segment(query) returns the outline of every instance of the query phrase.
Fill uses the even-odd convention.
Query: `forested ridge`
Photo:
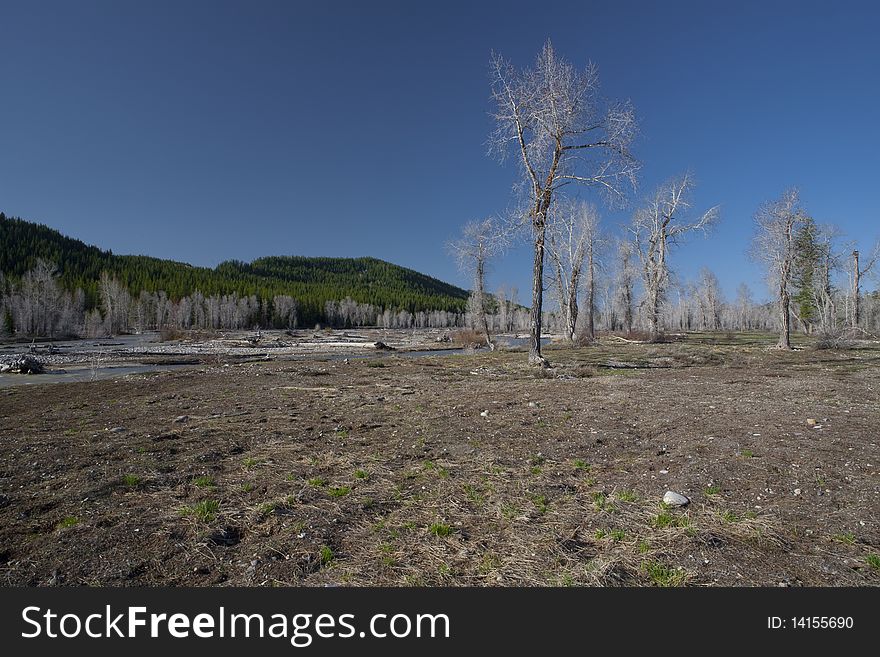
[[[327,303],[349,299],[393,312],[464,311],[468,296],[467,291],[421,273],[374,258],[346,258],[283,256],[263,257],[248,263],[234,260],[223,262],[213,269],[145,256],[118,255],[64,235],[51,227],[0,214],[0,271],[10,282],[20,279],[42,260],[56,266],[60,287],[69,292],[83,290],[86,309],[100,307],[99,283],[103,273],[115,279],[135,298],[143,291],[151,293],[164,292],[172,302],[198,293],[206,297],[235,294],[239,297],[256,297],[261,305],[270,305],[274,298],[282,296],[295,298],[299,324],[304,325],[333,320],[327,317]]]

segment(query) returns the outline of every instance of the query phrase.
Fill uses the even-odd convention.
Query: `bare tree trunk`
[[[852,328],[857,329],[860,321],[860,279],[861,275],[859,257],[859,250],[854,250],[852,255],[854,259],[853,270],[853,284],[852,291],[853,301],[852,324]]]
[[[588,265],[588,287],[587,292],[588,314],[588,323],[587,328],[589,341],[595,340],[595,272],[594,241],[592,235],[589,242]]]
[[[566,336],[569,342],[574,342],[576,337],[577,323],[579,312],[577,297],[577,289],[576,287],[568,291],[566,319]]]
[[[533,276],[533,286],[532,305],[530,313],[530,340],[528,362],[532,365],[539,365],[545,367],[549,364],[541,353],[541,344],[543,279],[544,250],[546,231],[546,225],[542,219],[535,228]]]
[[[478,305],[479,319],[485,336],[486,342],[490,350],[494,351],[496,347],[489,330],[487,314],[486,309],[484,276],[485,278],[485,262],[483,258],[480,258],[477,263],[476,274],[476,280],[478,299]]]
[[[659,308],[659,296],[655,291],[651,291],[649,303],[649,339],[652,343],[658,341],[660,333],[659,326],[660,313]]]
[[[578,311],[576,293],[574,299],[572,299],[571,290],[566,288],[564,281],[565,275],[563,264],[559,255],[551,251],[552,257],[555,267],[555,273],[554,282],[556,289],[556,295],[559,305],[560,312],[563,316],[563,323],[566,339],[570,342],[574,342],[577,313]]]
[[[790,314],[789,310],[790,302],[790,295],[786,286],[780,286],[780,301],[781,323],[780,337],[778,345],[779,349],[791,349],[790,334]]]

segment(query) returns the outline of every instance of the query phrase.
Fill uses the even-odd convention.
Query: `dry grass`
[[[461,329],[451,333],[450,337],[453,343],[459,346],[467,347],[480,346],[485,345],[485,336],[479,331],[472,329]]]
[[[41,585],[53,578],[65,584],[154,585],[639,585],[862,585],[880,582],[880,573],[867,559],[878,551],[876,517],[871,506],[874,482],[862,464],[876,462],[877,351],[839,353],[805,350],[789,353],[726,344],[616,345],[602,342],[586,349],[548,348],[552,369],[529,368],[522,353],[489,353],[409,359],[391,354],[379,369],[366,362],[317,361],[250,363],[71,386],[36,386],[0,394],[0,415],[8,417],[18,449],[8,455],[8,500],[0,509],[0,541],[11,549],[1,574],[7,584]],[[667,487],[689,495],[693,503],[684,510],[662,508],[660,500]],[[636,363],[637,369],[607,368],[608,360]],[[807,417],[820,419],[819,430],[806,425]],[[109,433],[109,426],[126,426],[124,434]],[[126,474],[137,475],[137,485],[126,485]],[[172,423],[182,413],[190,417],[185,424]],[[78,522],[58,530],[68,516]],[[47,409],[37,417],[27,409]]]
[[[692,555],[723,550],[760,561],[762,554],[786,548],[777,518],[730,509],[719,495],[684,510],[666,509],[650,491],[606,491],[601,473],[581,462],[558,462],[538,455],[514,467],[488,459],[411,461],[402,471],[390,468],[383,457],[367,459],[340,450],[313,458],[294,457],[284,442],[270,441],[247,450],[259,466],[228,473],[221,482],[226,494],[213,530],[196,521],[189,526],[196,544],[233,523],[235,532],[249,539],[249,550],[265,558],[263,581],[293,583],[306,575],[312,584],[333,582],[354,585],[666,585],[709,584]],[[340,534],[329,519],[345,518],[346,530]],[[332,548],[332,563],[320,557],[325,546]],[[281,477],[280,463],[291,471]],[[291,579],[291,559],[298,564]]]

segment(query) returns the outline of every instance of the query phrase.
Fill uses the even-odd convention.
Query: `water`
[[[194,367],[190,365],[150,365],[118,364],[120,365],[103,366],[93,369],[87,366],[73,366],[60,370],[50,370],[42,374],[29,375],[17,374],[0,374],[0,388],[6,388],[16,386],[37,385],[59,383],[84,382],[98,380],[119,378],[127,375],[174,370],[186,367]]]
[[[0,374],[0,389],[14,386],[82,382],[120,378],[128,375],[175,370],[187,367],[199,367],[192,364],[177,364],[171,365],[118,363],[95,368],[85,365],[78,364],[36,375]],[[372,359],[394,356],[409,358],[454,355],[474,352],[461,348],[426,350],[375,352],[362,352],[323,354],[318,353],[287,356],[281,356],[280,360],[325,360],[334,361],[362,359]],[[103,353],[126,350],[156,342],[157,334],[124,335],[118,338],[53,343],[60,353],[69,348],[81,349],[91,347]],[[513,347],[526,347],[530,341],[527,337],[501,337],[496,340],[500,346]],[[22,353],[27,351],[27,345],[17,344],[0,346],[0,353]],[[542,345],[548,344],[551,338],[542,338]]]

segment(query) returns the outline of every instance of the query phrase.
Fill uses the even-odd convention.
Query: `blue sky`
[[[576,63],[597,62],[606,96],[631,99],[640,117],[641,135],[633,148],[644,164],[636,201],[664,179],[690,169],[699,181],[694,200],[698,209],[721,203],[723,220],[713,234],[675,251],[672,266],[686,279],[709,265],[730,295],[742,280],[764,295],[760,273],[746,256],[756,206],[791,185],[800,187],[806,208],[820,221],[835,222],[864,248],[879,236],[880,106],[880,9],[867,2],[556,2],[552,11],[537,3],[307,2],[0,2],[0,209],[121,253],[142,253],[205,265],[272,254],[375,256],[465,285],[442,247],[467,220],[501,212],[511,204],[516,168],[486,156],[485,140],[491,128],[487,64],[493,48],[521,66],[529,64],[549,36],[560,53]],[[530,255],[519,247],[494,266],[490,284],[517,284],[524,302],[530,285]],[[603,213],[612,231],[630,212]]]

